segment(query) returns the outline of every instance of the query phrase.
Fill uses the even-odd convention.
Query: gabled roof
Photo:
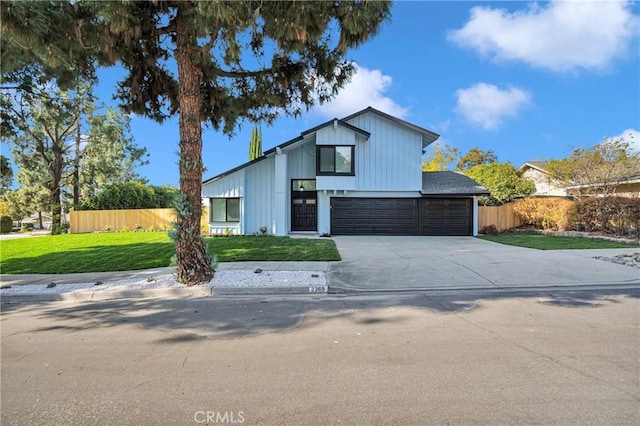
[[[532,168],[548,174],[548,171],[546,170],[547,162],[541,161],[528,161],[530,162],[526,162],[521,166],[520,166],[519,170],[523,170],[526,167]]]
[[[340,126],[359,134],[366,139],[370,138],[370,133],[364,130],[336,118],[330,120],[311,129],[302,132],[299,136],[270,149],[264,152],[262,156],[248,162],[242,164],[236,167],[204,181],[203,184],[216,180],[242,169],[252,164],[256,163],[265,159],[277,152],[277,150],[287,147],[303,140],[307,136],[324,128],[332,125],[335,126]]]
[[[307,130],[303,132],[297,137],[293,139],[268,150],[264,152],[265,156],[276,152],[277,148],[281,149],[304,139],[304,137],[308,135],[318,131],[326,127],[332,126],[340,126],[359,134],[365,137],[365,139],[369,139],[370,133],[348,123],[342,120],[335,118],[330,120],[311,129]]]
[[[489,195],[489,191],[467,176],[461,173],[452,171],[438,171],[434,172],[422,172],[422,187],[421,194],[426,195],[458,195],[462,196]]]
[[[350,115],[342,119],[343,121],[347,121],[364,114],[369,113],[373,113],[405,127],[418,132],[422,135],[423,141],[423,148],[438,139],[440,135],[431,131],[398,118],[378,110],[372,107],[368,107],[360,111]]]
[[[364,130],[350,124],[346,122],[351,119],[367,113],[373,113],[391,121],[418,132],[422,135],[423,144],[423,148],[438,139],[440,135],[375,109],[371,107],[362,110],[342,119],[335,118],[303,132],[299,136],[265,151],[261,157],[242,164],[234,168],[208,179],[203,182],[205,184],[221,178],[267,158],[277,152],[277,150],[287,147],[301,141],[307,136],[324,128],[330,126],[340,126],[352,131],[362,136],[368,140],[371,134]]]

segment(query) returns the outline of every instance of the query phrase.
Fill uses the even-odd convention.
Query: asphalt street
[[[125,299],[97,302],[58,302],[2,305],[1,321],[2,425],[173,424],[361,425],[484,424],[640,425],[640,334],[638,289],[605,287],[598,289],[564,289],[508,292],[502,291],[438,291],[370,296],[206,298],[176,299]]]

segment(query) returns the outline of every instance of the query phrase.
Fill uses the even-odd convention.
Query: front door
[[[317,231],[317,192],[315,189],[315,181],[307,180],[292,180],[291,197],[292,205],[291,212],[292,220],[291,231]]]

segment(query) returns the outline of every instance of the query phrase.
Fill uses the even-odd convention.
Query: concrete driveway
[[[592,258],[596,255],[612,255],[634,252],[640,249],[584,250],[561,250],[547,251],[502,245],[472,237],[419,237],[339,236],[334,239],[343,260],[329,264],[328,279],[331,292],[368,291],[458,289],[490,289],[612,284],[640,285],[640,269],[615,264]]]

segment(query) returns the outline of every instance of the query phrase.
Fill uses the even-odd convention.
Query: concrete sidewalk
[[[229,287],[210,285],[188,287],[177,285],[174,281],[171,286],[162,283],[167,280],[166,276],[175,273],[175,267],[167,267],[142,270],[68,274],[48,274],[0,275],[1,286],[12,286],[11,294],[0,293],[1,303],[54,301],[69,300],[76,301],[117,299],[122,298],[170,298],[203,297],[215,295],[278,295],[307,294],[311,292],[310,286],[303,283],[292,285],[290,280],[279,281],[273,277],[268,278],[268,285],[262,286]],[[229,262],[219,264],[218,271],[255,271],[258,267],[263,271],[319,272],[326,273],[328,266],[328,262]],[[58,285],[88,283],[94,283],[99,281],[103,284],[99,287],[88,287],[80,289],[68,288],[61,292],[48,292],[43,288],[52,282]],[[148,279],[152,282],[156,279],[162,279],[155,288],[126,288],[127,285],[120,286],[118,282],[124,280],[144,281]],[[14,292],[16,287],[27,286],[35,286],[41,287],[35,291]],[[323,279],[322,285],[314,286],[314,293],[326,294],[327,288]],[[110,284],[125,288],[111,289],[104,288]]]
[[[100,281],[105,282],[114,281],[132,278],[150,278],[155,276],[173,273],[176,267],[165,267],[140,270],[84,273],[66,274],[0,274],[0,281],[3,285],[27,285],[40,284],[44,285],[54,282],[58,284],[68,284]],[[326,272],[328,268],[328,262],[268,262],[252,261],[250,262],[223,262],[219,264],[218,270],[248,270],[252,271],[259,268],[265,271],[321,271]]]

